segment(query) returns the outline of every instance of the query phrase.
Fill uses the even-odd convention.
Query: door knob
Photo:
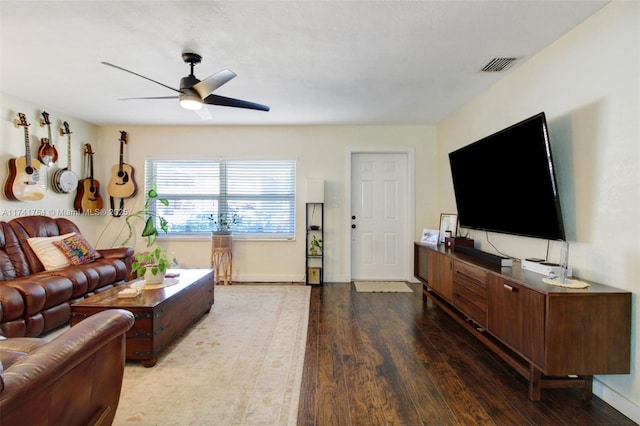
[[[353,223],[351,226],[352,229],[355,229],[356,227],[355,223],[354,225]]]

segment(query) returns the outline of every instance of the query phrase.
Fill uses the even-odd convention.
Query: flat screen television
[[[545,114],[542,112],[450,153],[449,157],[460,226],[466,228],[518,235],[551,240],[565,240],[565,235],[549,139]]]

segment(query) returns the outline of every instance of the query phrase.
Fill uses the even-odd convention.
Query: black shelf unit
[[[324,203],[306,203],[306,221],[305,254],[305,269],[306,285],[323,286],[324,262]],[[314,240],[319,242],[320,248],[313,245]]]

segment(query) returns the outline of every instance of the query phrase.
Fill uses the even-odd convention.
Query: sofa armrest
[[[86,319],[49,342],[43,339],[44,344],[24,356],[4,370],[4,389],[0,395],[0,424],[76,424],[85,423],[101,413],[107,412],[112,419],[115,414],[121,389],[125,358],[125,335],[134,323],[133,313],[114,309],[101,312]],[[3,349],[10,349],[11,342],[11,337],[1,342]],[[18,348],[25,348],[24,338],[16,341]]]
[[[101,249],[96,251],[105,259],[117,259],[121,260],[125,263],[126,271],[126,277],[124,278],[126,281],[130,281],[134,278],[131,274],[131,268],[135,252],[134,248],[128,247],[115,247],[117,248]]]
[[[96,251],[104,258],[113,258],[122,259],[131,258],[134,254],[134,249],[130,247],[115,247],[117,248],[100,249]]]

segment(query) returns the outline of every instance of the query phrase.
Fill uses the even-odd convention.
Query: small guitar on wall
[[[41,164],[39,160],[31,157],[28,128],[29,124],[24,113],[19,113],[19,118],[13,121],[16,127],[23,126],[25,138],[25,157],[13,158],[8,161],[8,166],[9,172],[4,187],[4,193],[7,199],[11,200],[26,201],[37,201],[44,198],[46,189],[46,180],[41,178],[40,171]]]
[[[40,120],[40,124],[42,128],[46,123],[48,130],[48,138],[41,138],[41,145],[38,150],[38,158],[43,165],[51,167],[58,161],[58,153],[53,143],[53,140],[51,134],[51,128],[50,124],[49,115],[47,112],[43,111],[42,113],[43,119]]]
[[[137,190],[133,175],[134,175],[134,171],[131,165],[124,163],[124,145],[128,143],[128,136],[126,131],[120,131],[121,135],[120,140],[120,145],[119,164],[112,167],[111,177],[107,189],[108,194],[112,197],[117,198],[128,198],[134,196]]]
[[[88,178],[83,179],[79,182],[78,189],[74,203],[74,208],[78,211],[91,214],[99,214],[103,208],[103,200],[100,193],[100,183],[94,178],[93,159],[94,153],[90,144],[85,144],[85,159],[88,159],[90,174]]]

